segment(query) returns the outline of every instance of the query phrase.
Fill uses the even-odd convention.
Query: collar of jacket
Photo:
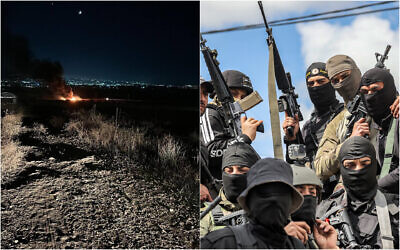
[[[227,199],[223,191],[223,188],[221,188],[219,192],[219,196],[220,196],[222,200],[220,200],[222,201],[218,204],[222,207],[227,210],[232,211],[237,211],[241,209],[240,205],[236,203],[233,203],[228,200]]]

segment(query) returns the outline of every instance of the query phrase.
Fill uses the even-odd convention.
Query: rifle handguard
[[[200,215],[200,221],[203,218],[214,208],[222,201],[222,199],[219,195],[213,202],[209,204],[209,205]]]
[[[261,97],[257,91],[253,91],[251,94],[240,100],[238,102],[244,111],[246,111],[252,108],[263,101],[262,97]]]

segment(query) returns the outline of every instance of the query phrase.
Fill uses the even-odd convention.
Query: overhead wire
[[[357,9],[369,7],[376,5],[381,4],[393,3],[393,1],[385,1],[387,2],[382,2],[371,4],[363,5],[356,7],[326,12],[318,13],[310,15],[298,17],[283,19],[268,22],[269,26],[280,26],[294,24],[299,23],[312,22],[316,21],[334,19],[346,17],[355,16],[374,13],[387,11],[399,9],[399,7],[386,8],[382,9],[367,11],[348,14],[333,16],[324,17],[318,18],[306,19],[305,18],[313,17],[318,16],[336,13],[344,12]],[[255,29],[264,27],[264,24],[254,24],[250,25],[246,25],[229,28],[209,31],[201,32],[201,34],[211,34],[225,32],[241,30]],[[298,20],[300,19],[304,19],[306,20]],[[296,19],[298,21],[292,21]]]
[[[345,12],[353,10],[365,8],[374,6],[387,4],[392,3],[394,3],[394,1],[384,1],[380,2],[374,3],[369,4],[361,5],[355,7],[342,9],[324,12],[302,16],[298,17],[290,18],[275,20],[270,22],[271,24],[274,23],[287,21],[291,21],[295,20],[302,19],[319,16],[324,15],[326,15],[336,13]]]

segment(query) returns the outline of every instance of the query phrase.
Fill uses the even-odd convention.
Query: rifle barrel
[[[222,201],[222,198],[219,196],[211,203],[210,204],[201,214],[200,216],[200,220],[206,216],[204,215],[206,215],[214,208]]]

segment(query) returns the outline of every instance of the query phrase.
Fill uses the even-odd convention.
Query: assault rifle
[[[222,198],[219,196],[217,196],[216,199],[213,200],[208,206],[200,215],[200,220],[204,218],[205,214],[206,215],[222,201]]]
[[[354,236],[354,232],[352,228],[351,224],[346,208],[342,208],[338,215],[334,217],[329,218],[329,223],[334,227],[339,229],[338,232],[338,239],[343,246],[347,249],[371,249],[371,246],[367,245],[362,245],[358,244]]]
[[[224,119],[229,128],[229,132],[230,136],[235,138],[242,134],[241,129],[241,124],[240,120],[241,114],[245,114],[245,111],[253,107],[262,101],[262,99],[256,91],[254,91],[249,95],[245,98],[240,101],[236,102],[235,101],[231,93],[219,68],[219,63],[216,58],[218,54],[216,50],[212,50],[205,45],[206,42],[201,35],[200,47],[204,57],[209,73],[213,83],[214,89],[218,99],[222,105]],[[263,124],[258,126],[257,131],[264,132]]]
[[[358,93],[353,99],[353,100],[347,103],[346,107],[349,112],[350,112],[351,116],[347,117],[349,121],[347,125],[346,138],[350,137],[352,133],[355,122],[356,122],[362,118],[366,118],[368,114],[368,112],[365,106],[365,101],[364,96],[360,93]],[[370,136],[366,135],[363,137],[370,138],[368,137]]]
[[[381,53],[375,52],[375,55],[377,62],[375,66],[375,67],[380,68],[386,69],[384,68],[386,68],[384,64],[384,62],[387,58],[388,60],[388,54],[391,48],[391,45],[388,44],[385,50],[383,55],[379,54]]]
[[[276,44],[272,35],[272,29],[268,25],[263,8],[262,2],[258,1],[259,6],[261,10],[264,22],[268,36],[267,41],[268,45],[272,44],[273,48],[274,60],[275,76],[277,85],[280,91],[281,90],[283,94],[279,98],[278,102],[279,112],[285,111],[289,116],[294,118],[296,114],[301,122],[304,119],[300,110],[300,106],[297,102],[298,95],[294,92],[294,88],[291,82],[291,77],[289,72],[286,73],[279,54]],[[294,129],[291,125],[287,130],[290,137],[294,136]],[[299,143],[304,144],[300,130],[298,134]]]
[[[368,113],[365,103],[364,95],[360,93],[358,93],[346,106],[347,110],[352,114],[348,117],[349,123],[348,122],[347,127],[346,138],[348,138],[351,134],[353,130],[354,124],[354,123],[358,121],[359,119],[367,117]],[[391,45],[387,45],[383,55],[380,54],[376,52],[375,54],[377,62],[375,66],[375,67],[379,68],[386,69],[386,67],[384,63],[387,58],[388,60],[388,54],[391,48]],[[366,138],[369,138],[369,135],[365,135]]]

